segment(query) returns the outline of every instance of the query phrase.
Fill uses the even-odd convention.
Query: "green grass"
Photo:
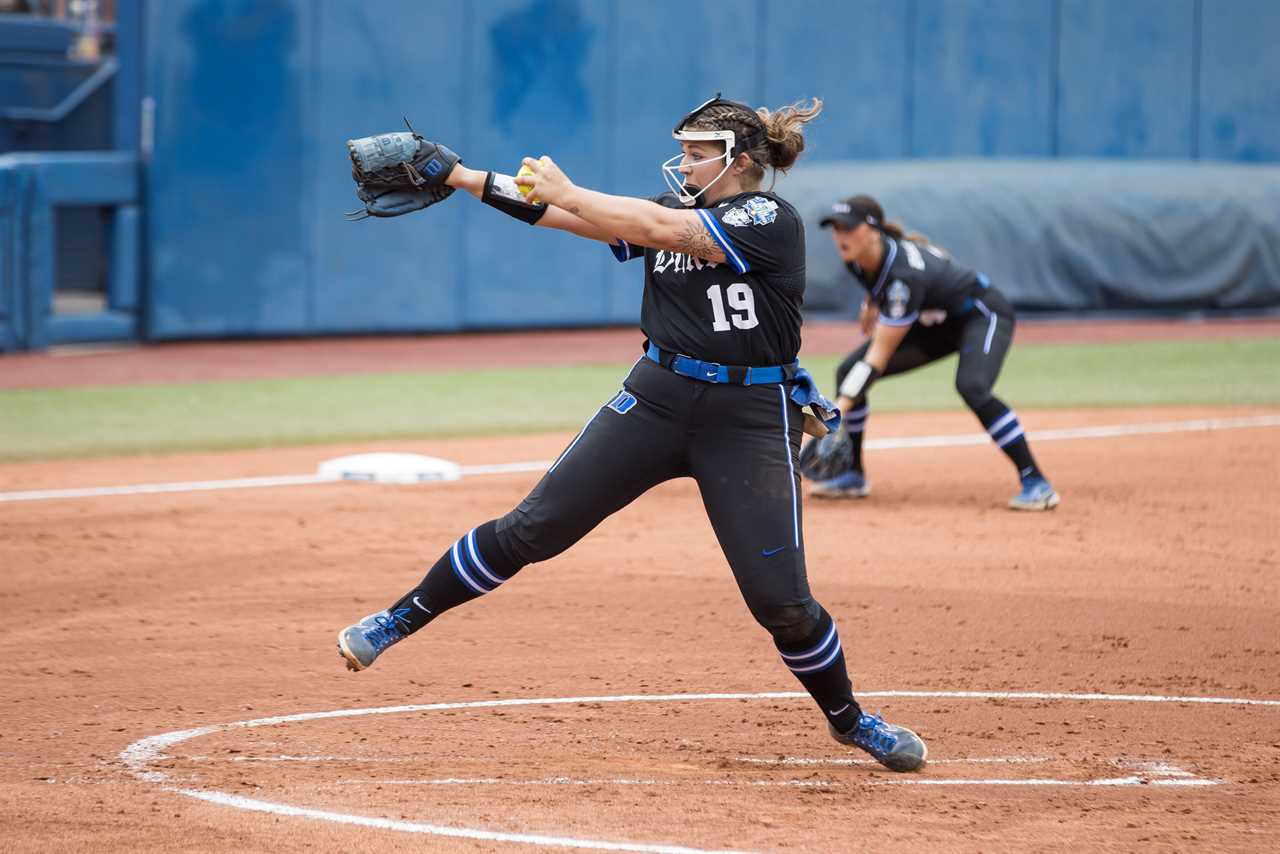
[[[997,384],[997,393],[1014,407],[1025,409],[1102,408],[1199,405],[1214,406],[1280,405],[1280,338],[1272,339],[1152,342],[1118,345],[1044,345],[1012,348]],[[872,397],[875,408],[886,411],[945,410],[963,406],[953,388],[957,358],[951,357],[920,370],[876,384]],[[809,359],[806,364],[827,391],[834,382],[834,369],[841,359]]]
[[[575,430],[618,388],[627,365],[367,375],[320,378],[0,391],[0,461],[282,446],[317,443]],[[1003,398],[1020,409],[1185,405],[1280,405],[1280,338],[1236,341],[1145,342],[1127,345],[1022,347],[1013,349],[996,389]],[[880,411],[956,409],[962,406],[952,387],[956,361],[952,358],[875,386],[872,401]],[[825,390],[831,391],[836,357],[821,357],[804,360]]]

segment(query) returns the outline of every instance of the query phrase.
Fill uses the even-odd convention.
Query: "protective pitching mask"
[[[765,141],[766,135],[763,129],[751,132],[738,141],[735,132],[727,129],[705,130],[686,130],[704,111],[713,106],[729,105],[754,116],[754,110],[742,103],[722,99],[719,92],[715,97],[703,103],[688,114],[676,125],[672,135],[679,142],[723,142],[724,154],[686,164],[682,161],[686,155],[682,152],[664,162],[661,167],[664,179],[668,186],[684,205],[692,207],[697,205],[699,198],[726,173],[738,154],[750,150]],[[679,170],[686,166],[694,166],[722,160],[724,164],[715,178],[702,187],[688,183],[688,178]]]

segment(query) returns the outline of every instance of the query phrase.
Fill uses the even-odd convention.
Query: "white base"
[[[352,480],[382,483],[409,484],[460,479],[461,475],[459,466],[451,461],[423,455],[403,453],[369,453],[342,457],[325,461],[319,465],[317,474],[323,480]]]

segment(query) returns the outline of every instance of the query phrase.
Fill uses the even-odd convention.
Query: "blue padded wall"
[[[1201,24],[1202,56],[1198,90],[1200,103],[1199,146],[1198,156],[1209,159],[1261,162],[1280,161],[1280,34],[1280,3],[1275,0],[1204,0],[1204,12]]]
[[[429,330],[635,322],[643,278],[638,263],[618,265],[605,248],[515,222],[464,197],[402,219],[346,224],[340,213],[355,206],[343,142],[352,136],[397,129],[406,113],[424,134],[456,147],[470,166],[515,172],[521,156],[552,154],[574,181],[603,191],[649,196],[664,190],[659,164],[677,151],[669,130],[682,113],[717,92],[774,108],[816,94],[828,107],[810,129],[804,163],[913,158],[1041,156],[1280,161],[1280,52],[1280,3],[1273,0],[842,0],[630,3],[619,0],[487,0],[458,6],[444,27],[415,25],[423,7],[408,0],[387,0],[379,5],[309,0],[155,0],[146,5],[146,94],[155,99],[155,142],[146,173],[149,335],[155,338]]]
[[[908,104],[910,129],[908,156],[1023,156],[1051,154],[1055,4],[1049,0],[916,0],[916,19],[912,22],[910,56],[912,81]]]
[[[314,47],[309,76],[301,96],[309,130],[301,174],[306,194],[305,213],[312,265],[308,271],[310,326],[320,331],[439,330],[462,327],[463,223],[471,201],[456,197],[424,214],[387,220],[347,223],[340,213],[357,208],[344,141],[379,131],[403,130],[406,116],[420,133],[453,145],[469,156],[465,112],[458,105],[468,103],[472,94],[465,85],[463,72],[470,51],[460,33],[468,25],[465,13],[448,27],[387,26],[386,16],[378,7],[365,4],[304,4]]]
[[[1194,76],[1198,0],[1063,0],[1061,22],[1057,154],[1063,156],[1187,158],[1193,157],[1194,119]]]
[[[575,182],[592,187],[607,186],[612,107],[610,93],[612,23],[611,5],[563,0],[493,0],[468,7],[473,21],[467,29],[468,77],[466,158],[477,166],[515,174],[523,157],[551,154]],[[590,246],[576,237],[533,228],[469,203],[461,248],[467,270],[463,298],[463,317],[468,326],[538,325],[593,322],[606,312],[607,296],[599,286],[607,262],[616,263],[606,248]]]
[[[766,6],[764,53],[765,84],[763,102],[772,109],[801,97],[822,96],[826,109],[815,126],[805,157],[816,159],[896,158],[902,156],[908,148],[907,119],[909,27],[911,4],[861,0],[833,3],[822,0],[797,0],[784,7]]]
[[[149,3],[150,71],[147,90],[155,100],[155,141],[147,177],[150,266],[150,331],[156,336],[300,333],[309,329],[308,290],[313,267],[306,235],[309,212],[303,155],[314,132],[305,124],[302,97],[310,70],[310,29],[300,17],[296,0]]]

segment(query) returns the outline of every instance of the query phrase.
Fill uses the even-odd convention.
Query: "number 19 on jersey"
[[[755,303],[753,291],[747,283],[732,283],[722,293],[722,286],[718,284],[708,288],[706,294],[711,303],[713,315],[712,330],[718,332],[729,331],[734,328],[744,330],[756,327],[759,323],[755,310]],[[729,309],[734,309],[732,314],[726,313],[726,301]]]

